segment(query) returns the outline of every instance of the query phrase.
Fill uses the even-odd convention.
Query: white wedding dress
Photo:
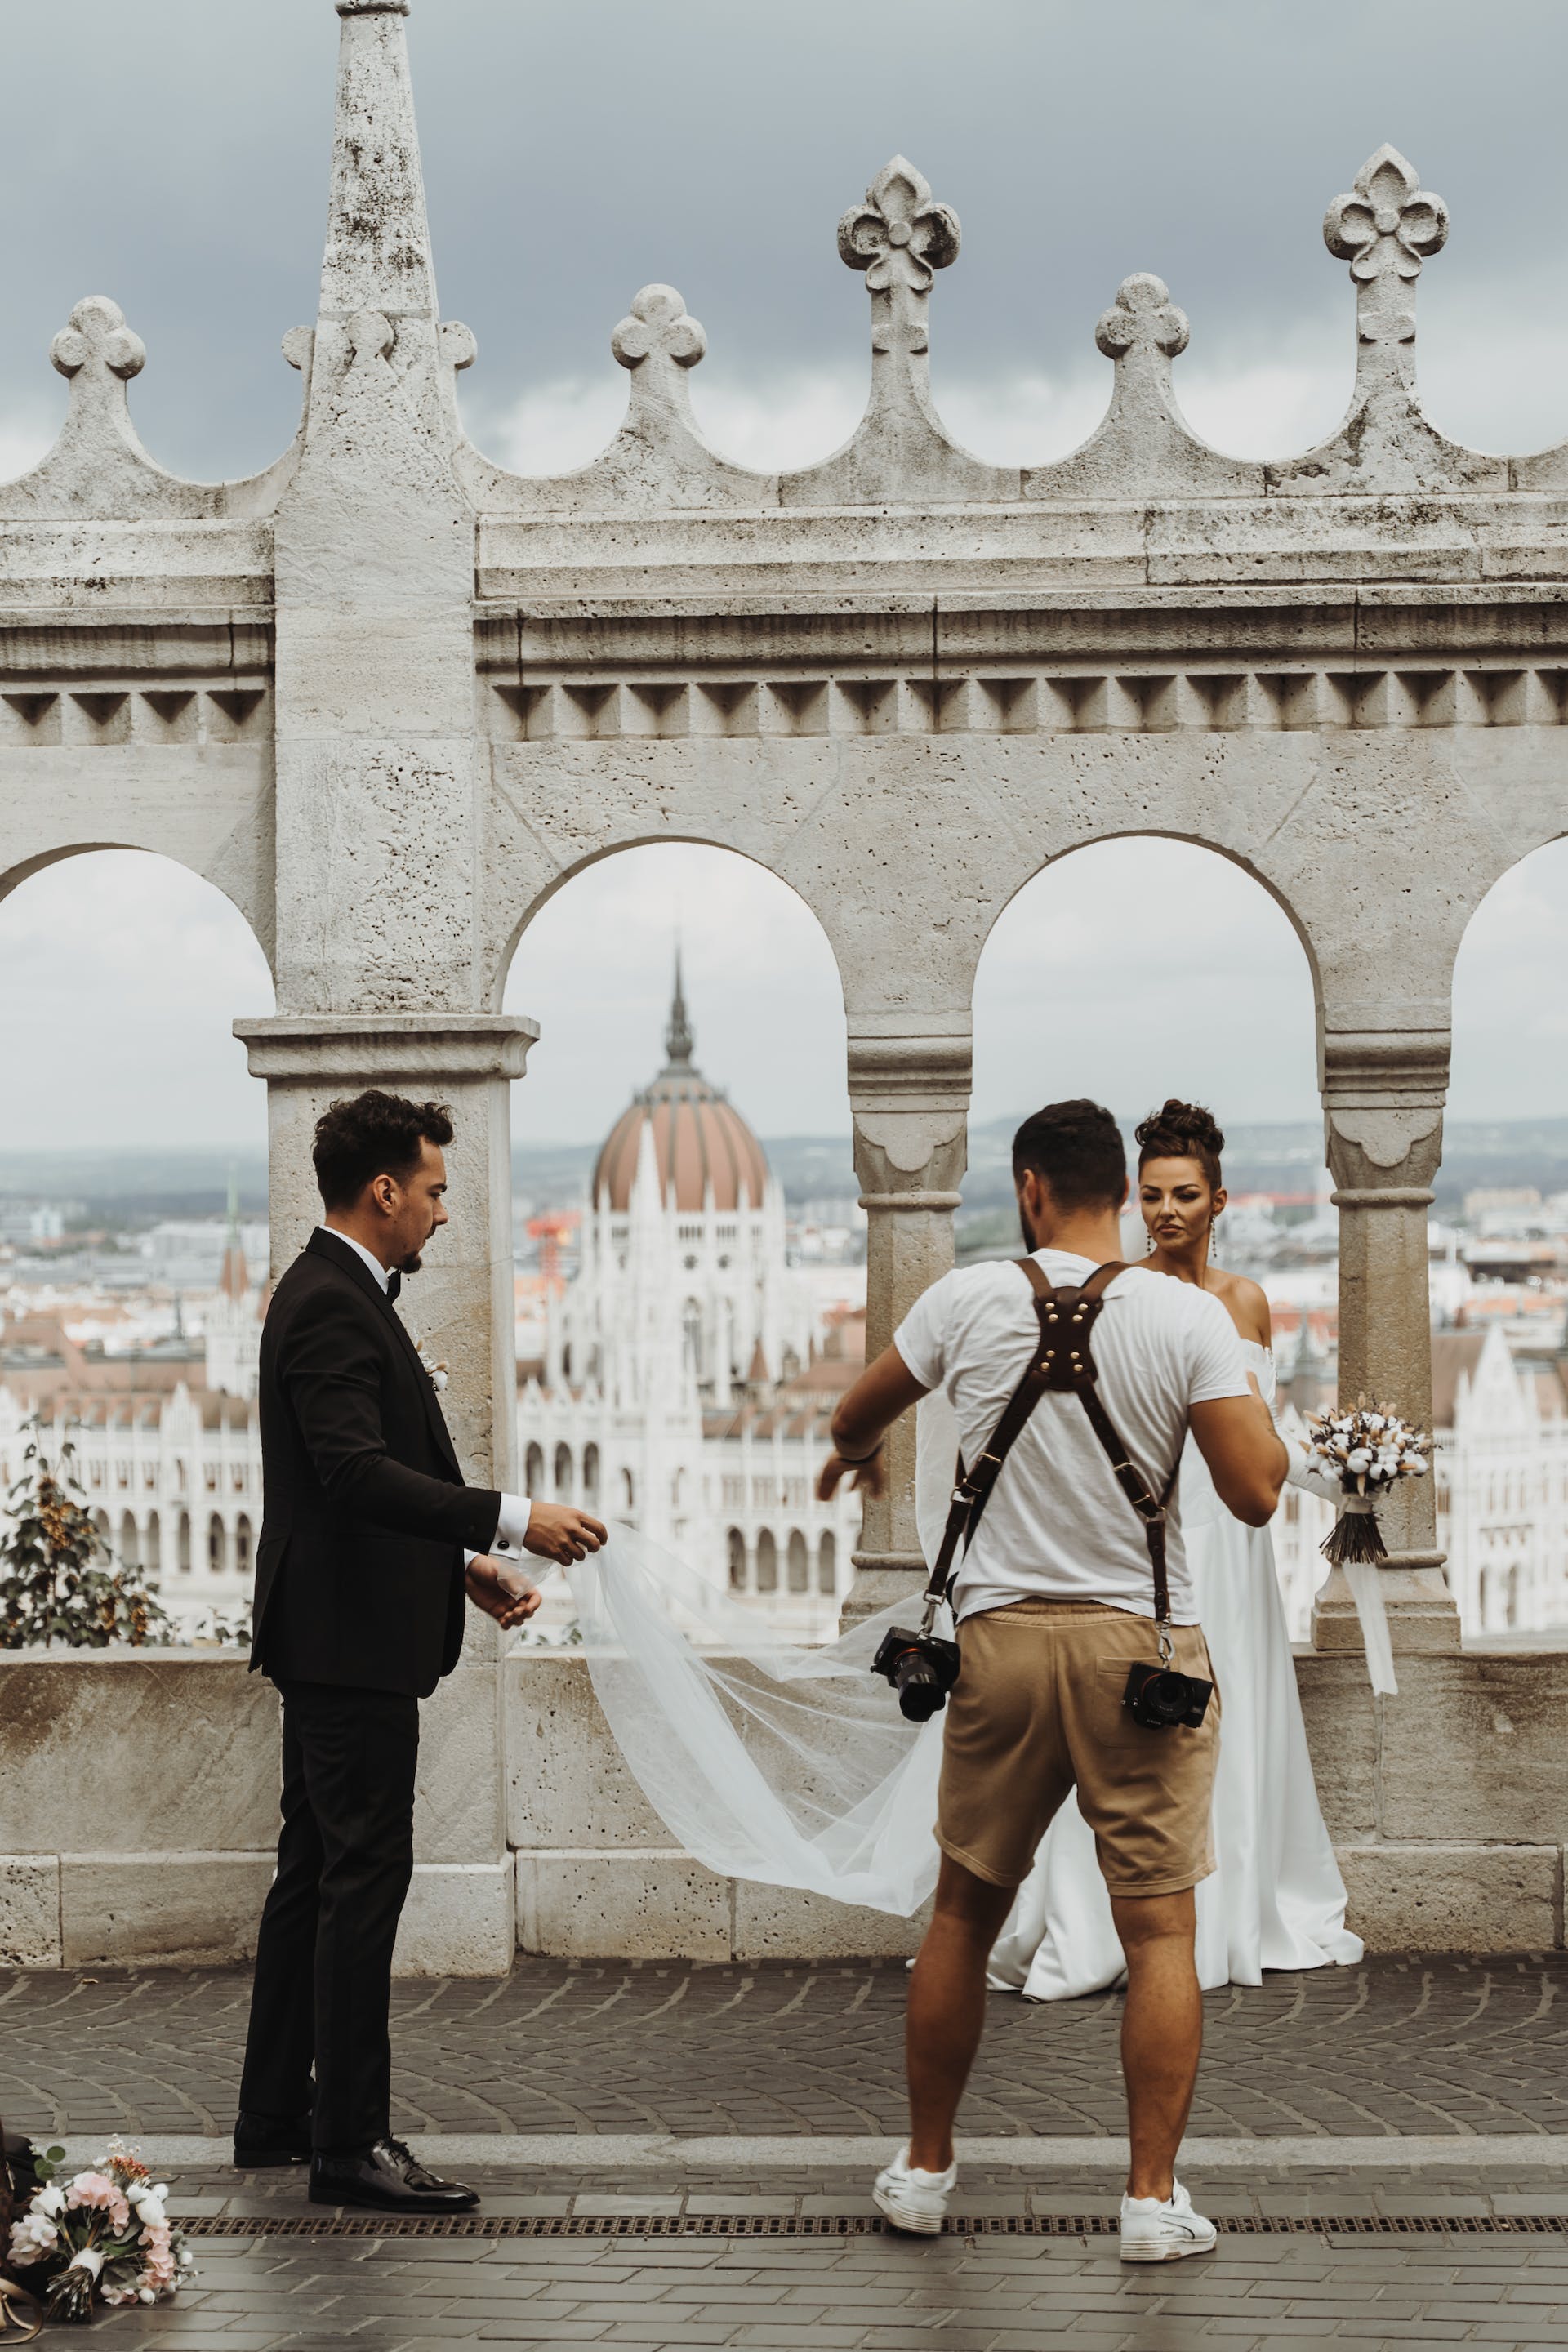
[[[1269,1532],[1242,1526],[1221,1505],[1201,1454],[1189,1435],[1182,1460],[1180,1487],[1183,1537],[1221,1698],[1221,1740],[1212,1814],[1217,1869],[1197,1887],[1197,1964],[1203,1987],[1259,1983],[1264,1969],[1297,1970],[1360,1960],[1363,1942],[1344,1927],[1346,1894],[1317,1800]],[[1085,1994],[1117,1983],[1124,1968],[1091,1836],[1073,1799],[1053,1823],[992,1955],[991,1983],[1041,2001]],[[1275,1391],[1272,1351],[1243,1339],[1243,1355],[1270,1404]]]

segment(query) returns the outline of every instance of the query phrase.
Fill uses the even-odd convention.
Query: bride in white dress
[[[1247,1528],[1226,1512],[1190,1437],[1181,1460],[1180,1488],[1183,1538],[1222,1699],[1222,1734],[1212,1813],[1217,1869],[1197,1887],[1197,1964],[1203,1987],[1259,1983],[1264,1969],[1296,1970],[1360,1960],[1363,1942],[1344,1927],[1346,1894],[1318,1803],[1268,1529]],[[1237,1326],[1245,1361],[1272,1404],[1274,1378],[1268,1300],[1258,1286],[1210,1264],[1211,1229],[1226,1205],[1219,1159],[1224,1139],[1208,1111],[1173,1099],[1139,1127],[1139,1202],[1151,1239],[1145,1266],[1155,1276],[1197,1283],[1221,1298]],[[1084,1994],[1117,1983],[1124,1967],[1090,1833],[1072,1799],[1056,1818],[991,1956],[991,1983],[1043,2000]]]

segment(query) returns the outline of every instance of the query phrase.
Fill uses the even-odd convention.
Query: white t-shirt
[[[1115,1480],[1110,1462],[1076,1394],[1042,1395],[1004,1463],[973,1542],[963,1559],[953,1602],[960,1618],[1029,1597],[1093,1601],[1152,1617],[1152,1573],[1142,1520]],[[1159,1496],[1183,1448],[1191,1404],[1250,1393],[1236,1328],[1217,1297],[1173,1277],[1130,1268],[1110,1285],[1091,1337],[1100,1398],[1152,1493]],[[946,1274],[920,1298],[895,1335],[895,1344],[914,1378],[928,1389],[944,1385],[956,1414],[964,1462],[972,1465],[984,1449],[1039,1340],[1034,1291],[1016,1264],[989,1262]],[[1167,1519],[1167,1567],[1173,1622],[1195,1623],[1197,1613],[1182,1538],[1179,1483]],[[1049,1282],[1058,1286],[1087,1280],[1092,1261],[1044,1248],[1034,1255]]]

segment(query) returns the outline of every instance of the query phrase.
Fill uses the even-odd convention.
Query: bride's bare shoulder
[[[1241,1337],[1267,1349],[1271,1346],[1271,1317],[1268,1296],[1259,1284],[1248,1277],[1213,1267],[1208,1270],[1205,1286],[1224,1304]]]

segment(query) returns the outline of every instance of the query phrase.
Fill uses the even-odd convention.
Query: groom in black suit
[[[283,1815],[277,1874],[262,1916],[234,2155],[241,2168],[310,2160],[312,2201],[417,2211],[467,2210],[479,2201],[473,2189],[436,2178],[390,2135],[389,1979],[397,1925],[411,1878],[418,1704],[458,1662],[466,1597],[508,1629],[533,1614],[541,1595],[517,1564],[523,1550],[560,1562],[581,1558],[605,1542],[604,1526],[576,1509],[465,1486],[432,1380],[395,1307],[400,1286],[447,1217],[444,1150],[454,1131],[445,1108],[372,1090],[331,1107],[317,1124],[313,1158],[326,1217],[277,1286],[262,1333],[258,1395],[265,1490],[251,1662],[276,1683],[283,1697]]]

